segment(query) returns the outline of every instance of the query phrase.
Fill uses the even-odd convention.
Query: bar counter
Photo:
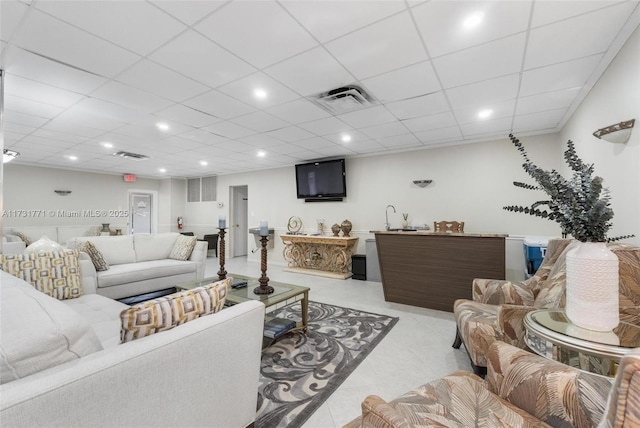
[[[472,282],[474,278],[505,279],[505,234],[455,233],[438,233],[426,231],[372,231],[375,235],[385,300],[391,302],[399,303],[452,312],[454,300],[461,298],[472,299]]]

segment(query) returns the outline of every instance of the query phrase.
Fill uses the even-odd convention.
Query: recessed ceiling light
[[[264,157],[266,156],[266,152],[263,150],[261,150],[257,152],[257,156],[260,157]]]
[[[463,23],[463,27],[467,29],[471,29],[476,27],[482,22],[484,17],[484,13],[480,11],[478,11],[469,15],[464,19]]]
[[[204,161],[200,161],[200,165],[205,166],[209,165],[208,164],[208,162],[203,160]]]
[[[103,142],[101,143],[103,147],[108,148],[113,148],[113,144],[109,142]]]
[[[156,126],[159,130],[164,131],[168,131],[169,129],[170,128],[168,124],[163,122],[160,122],[156,123]]]
[[[343,134],[341,138],[342,142],[344,142],[346,143],[351,141],[352,137],[350,135],[346,134]]]
[[[159,168],[158,172],[159,171],[161,173],[165,173],[167,170],[164,168]]]
[[[491,109],[485,109],[478,112],[478,118],[482,119],[486,119],[490,117],[493,113],[493,110]]]
[[[265,90],[258,88],[254,90],[254,96],[259,99],[264,99],[267,97],[267,93]]]
[[[74,161],[76,161],[78,159],[77,156],[73,155],[67,155],[67,157],[66,155],[67,159]]]

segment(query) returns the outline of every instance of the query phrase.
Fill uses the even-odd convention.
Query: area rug
[[[256,428],[299,428],[343,382],[380,342],[397,322],[398,318],[315,302],[309,302],[309,326],[307,332],[296,331],[288,333],[281,337],[272,345],[263,351],[258,399],[258,412],[255,424]],[[277,317],[299,320],[301,311],[300,302],[272,313]]]

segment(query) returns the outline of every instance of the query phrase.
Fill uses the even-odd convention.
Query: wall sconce
[[[71,194],[72,191],[68,190],[54,190],[55,193],[62,196],[66,196],[70,194]]]
[[[13,160],[20,155],[20,153],[16,151],[7,149],[3,149],[3,163],[7,163]]]
[[[631,135],[631,131],[635,123],[635,119],[628,120],[630,121],[625,121],[603,128],[597,130],[593,134],[596,138],[601,139],[614,143],[626,143]]]
[[[432,183],[432,180],[414,180],[413,183],[418,186],[418,187],[423,188]]]

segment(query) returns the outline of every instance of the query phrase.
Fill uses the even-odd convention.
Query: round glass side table
[[[558,361],[581,370],[609,377],[615,377],[619,361],[632,348],[640,347],[640,326],[622,322],[610,332],[601,332],[584,329],[574,325],[567,319],[564,309],[550,310],[543,309],[530,312],[524,317],[524,325],[526,329],[525,341],[531,350],[540,355],[553,360]]]

